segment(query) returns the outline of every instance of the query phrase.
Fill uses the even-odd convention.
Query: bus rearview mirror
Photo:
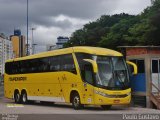
[[[138,73],[137,66],[135,63],[128,61],[126,61],[129,67],[130,71],[133,75],[136,75]]]
[[[92,64],[93,68],[93,72],[96,73],[98,72],[98,67],[96,61],[89,59],[83,59],[83,60]]]

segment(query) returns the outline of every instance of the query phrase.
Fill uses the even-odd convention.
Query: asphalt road
[[[38,102],[30,104],[25,105],[19,104],[15,104],[13,100],[7,99],[3,97],[3,88],[4,87],[0,86],[0,120],[7,120],[5,119],[10,120],[8,118],[16,120],[122,120],[127,119],[128,116],[133,118],[137,116],[137,119],[139,114],[145,115],[147,114],[151,114],[158,115],[158,116],[160,120],[160,111],[158,110],[144,108],[140,108],[123,106],[114,106],[109,110],[103,110],[98,106],[86,106],[84,109],[80,110],[74,110],[70,104],[63,104],[59,103],[53,104],[42,104]]]

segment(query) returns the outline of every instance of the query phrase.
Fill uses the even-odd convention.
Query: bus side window
[[[13,62],[12,66],[13,66],[12,70],[12,74],[18,74],[19,70],[19,63],[17,62]]]
[[[9,66],[11,66],[9,68],[10,70],[10,74],[14,74],[14,64],[13,63],[15,62],[11,62]]]
[[[84,75],[82,75],[85,81],[86,82],[93,85],[94,81],[93,83],[93,68],[91,64],[85,64],[84,66],[84,70],[81,71],[83,71],[82,74]]]
[[[87,75],[87,73],[85,73],[85,69],[85,64],[83,59],[92,59],[92,56],[90,54],[84,53],[75,53],[78,63],[80,69],[80,73],[83,80],[87,82],[87,81],[88,81],[90,80],[85,80],[85,74]],[[88,82],[88,83],[92,84],[92,82]],[[89,71],[88,72],[89,74]]]
[[[37,59],[37,63],[35,64],[36,65],[36,68],[39,68],[39,72],[47,72],[50,71],[49,64],[51,64],[49,63],[49,58],[47,57],[46,58],[40,58],[40,59]],[[38,63],[38,64],[37,64]]]
[[[60,56],[61,60],[61,70],[64,71],[73,72],[71,73],[77,74],[75,67],[73,58],[72,54],[68,54]]]
[[[33,60],[29,60],[29,69],[28,73],[33,73],[31,72],[36,73],[37,71],[36,63],[38,61],[35,59],[31,59]]]
[[[5,72],[8,74],[12,74],[12,63],[11,62],[7,62],[5,65]]]
[[[23,72],[23,63],[22,62],[24,61],[19,61],[19,73],[22,74]]]
[[[50,59],[50,71],[54,71],[52,72],[56,71],[59,71],[60,69],[60,61],[59,56],[52,56],[54,57],[50,57],[49,61]]]

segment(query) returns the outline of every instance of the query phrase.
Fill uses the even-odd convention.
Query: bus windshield
[[[109,89],[125,89],[129,87],[129,76],[126,63],[125,62],[123,58],[124,57],[118,57],[102,56],[95,56],[94,60],[95,59],[96,60],[98,67],[98,72],[96,76],[96,84],[99,86]]]

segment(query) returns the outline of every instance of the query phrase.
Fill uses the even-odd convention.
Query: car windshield
[[[97,62],[98,68],[98,72],[96,76],[96,81],[97,85],[99,85],[103,87],[106,87],[110,89],[123,89],[129,86],[129,77],[127,67],[125,62],[123,58],[124,57],[117,57],[101,56],[96,56],[95,58]]]

